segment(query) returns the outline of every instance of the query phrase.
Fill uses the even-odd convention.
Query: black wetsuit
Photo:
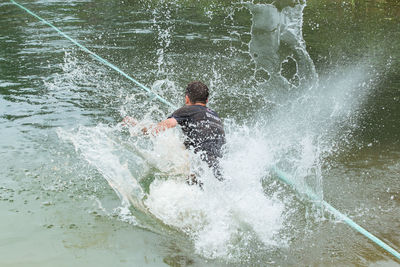
[[[184,144],[187,149],[193,149],[194,152],[200,154],[201,159],[208,163],[209,167],[212,168],[217,179],[222,180],[222,177],[219,168],[219,160],[222,156],[222,147],[225,143],[225,134],[222,122],[217,113],[207,107],[200,105],[187,105],[177,110],[170,116],[168,118],[172,117],[176,119],[182,130],[185,135],[185,139]]]

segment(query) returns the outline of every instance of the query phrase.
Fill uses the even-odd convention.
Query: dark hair
[[[186,89],[186,95],[188,96],[191,103],[195,103],[199,102],[205,104],[206,104],[209,94],[209,90],[207,86],[203,83],[199,81],[194,81],[189,83]]]

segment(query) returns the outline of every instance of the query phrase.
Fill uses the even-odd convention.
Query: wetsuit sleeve
[[[181,108],[172,113],[168,118],[172,118],[176,119],[178,124],[181,125],[186,124],[189,119],[190,116]]]

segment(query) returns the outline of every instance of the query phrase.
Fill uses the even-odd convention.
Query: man
[[[225,134],[222,122],[217,113],[206,106],[208,102],[209,90],[206,85],[199,81],[195,81],[188,84],[185,97],[185,105],[174,112],[167,119],[160,122],[155,126],[147,128],[143,128],[142,132],[146,134],[150,132],[155,135],[161,131],[180,125],[185,137],[184,144],[186,148],[194,151],[194,153],[199,154],[200,158],[207,163],[212,170],[215,176],[219,180],[223,180],[222,176],[219,169],[219,160],[222,156],[222,148],[225,143]],[[132,125],[136,125],[135,119],[129,117],[125,117],[124,122]],[[194,183],[198,183],[193,176]]]

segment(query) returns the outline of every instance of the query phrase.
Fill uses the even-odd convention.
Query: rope
[[[133,78],[111,63],[99,56],[82,45],[73,39],[53,25],[49,22],[42,18],[23,6],[19,4],[13,0],[9,0],[14,4],[28,13],[41,21],[57,31],[61,35],[70,41],[102,63],[108,66],[112,69],[118,72],[123,76],[133,82],[148,93],[154,95],[155,98],[161,102],[173,108],[177,107],[159,95],[152,91],[144,85]],[[388,245],[356,223],[348,217],[337,210],[328,203],[322,200],[322,206],[324,207],[334,215],[342,220],[346,223],[351,227],[381,247],[385,250],[390,253],[400,261],[400,253],[396,251]],[[273,170],[281,181],[291,186],[297,190],[293,182],[289,178],[290,176],[276,168],[273,168]],[[311,190],[307,190],[305,193],[310,199],[316,201],[320,201],[317,197]]]
[[[371,240],[379,246],[391,254],[399,260],[400,260],[400,253],[395,250],[378,238],[356,223],[347,216],[342,213],[325,201],[319,199],[310,189],[306,188],[305,194],[312,200],[316,202],[320,202],[323,207],[325,208],[338,218],[342,220],[352,228]],[[294,183],[290,181],[293,180],[288,174],[274,167],[272,170],[275,172],[280,180],[296,189]]]

